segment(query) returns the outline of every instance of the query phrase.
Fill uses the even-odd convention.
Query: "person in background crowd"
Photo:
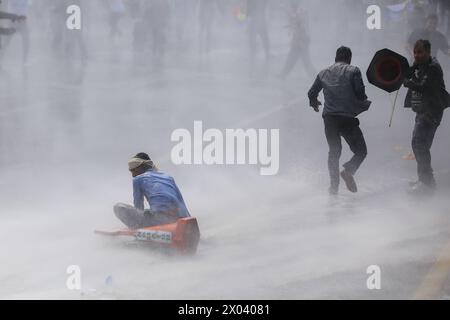
[[[212,31],[215,18],[220,8],[218,0],[199,0],[198,3],[197,10],[199,25],[199,48],[200,54],[205,53],[207,54],[210,51],[212,42]]]
[[[425,28],[415,29],[410,35],[407,42],[407,48],[408,52],[413,52],[413,49],[416,43],[419,39],[426,39],[430,41],[432,48],[431,56],[436,57],[440,51],[445,55],[450,56],[450,47],[447,39],[444,34],[437,30],[438,24],[438,16],[435,14],[430,14],[427,18]]]
[[[256,56],[257,40],[258,36],[261,39],[265,55],[266,61],[269,60],[271,55],[270,50],[270,43],[267,23],[267,19],[266,15],[268,0],[246,0],[246,8],[245,10],[247,18],[248,26],[248,34],[250,54],[250,60],[252,65],[255,60]]]
[[[0,11],[0,19],[9,20],[13,22],[13,23],[21,21],[23,22],[26,18],[25,16],[15,14],[6,12]],[[15,33],[17,29],[13,28],[0,28],[0,35],[11,35]],[[0,3],[1,5],[1,0]]]
[[[118,36],[121,36],[122,34],[119,24],[125,13],[125,6],[123,0],[108,0],[107,4],[109,11],[109,17],[110,35],[113,39]]]
[[[16,29],[16,34],[20,35],[22,39],[22,61],[24,65],[27,64],[28,60],[30,42],[29,29],[27,19],[21,19],[12,21],[12,28]],[[27,17],[30,4],[30,0],[8,0],[8,10],[9,12],[18,16]],[[12,38],[9,38],[8,44],[10,42]]]
[[[295,66],[299,58],[301,58],[304,67],[307,73],[310,77],[314,77],[317,73],[312,63],[309,50],[310,42],[310,37],[307,30],[306,12],[301,8],[297,2],[291,2],[287,12],[289,21],[288,28],[292,36],[289,53],[280,76],[283,81]]]

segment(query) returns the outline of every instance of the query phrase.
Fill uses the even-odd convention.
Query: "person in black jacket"
[[[414,57],[415,61],[404,81],[404,85],[408,90],[405,102],[405,108],[411,108],[416,114],[415,124],[412,141],[412,147],[417,162],[418,182],[412,184],[412,191],[415,193],[421,193],[431,191],[436,187],[436,184],[431,163],[431,155],[430,151],[436,131],[440,124],[443,116],[443,111],[448,105],[448,94],[445,88],[443,73],[442,69],[437,59],[431,56],[431,43],[427,40],[418,40],[414,47]]]
[[[341,173],[341,176],[345,182],[348,189],[352,192],[357,192],[357,187],[354,177],[356,172],[363,162],[367,155],[367,149],[364,137],[359,125],[359,121],[356,117],[362,112],[367,110],[370,106],[370,102],[367,98],[361,72],[359,68],[351,65],[352,55],[351,49],[347,47],[340,47],[336,53],[335,64],[320,72],[308,93],[311,107],[318,113],[321,104],[318,99],[319,92],[323,89],[325,102],[324,105],[323,116],[325,127],[325,133],[329,147],[328,165],[331,182],[329,192],[332,195],[337,195],[340,181],[339,172],[339,160],[341,155],[342,149],[341,137],[343,137],[354,154],[350,161],[344,164],[344,169]]]

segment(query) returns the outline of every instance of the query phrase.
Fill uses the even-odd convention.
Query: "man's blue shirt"
[[[150,206],[150,210],[153,212],[163,213],[176,212],[177,216],[182,218],[190,216],[181,194],[173,178],[165,173],[151,170],[146,172],[133,178],[133,189],[134,205],[136,209],[144,210],[144,196]]]

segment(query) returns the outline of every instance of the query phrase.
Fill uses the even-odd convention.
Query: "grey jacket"
[[[370,104],[365,93],[365,88],[362,77],[361,72],[358,67],[341,62],[338,62],[319,73],[315,81],[308,93],[311,106],[314,106],[314,102],[317,101],[318,95],[323,88],[325,101],[324,104],[323,115],[337,115],[351,117],[355,117],[369,108]]]

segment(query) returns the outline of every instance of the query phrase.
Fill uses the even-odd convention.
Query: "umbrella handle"
[[[394,101],[391,114],[389,124],[389,129],[392,125],[393,119],[395,111],[397,99],[399,94],[400,89],[398,90],[397,90]]]

